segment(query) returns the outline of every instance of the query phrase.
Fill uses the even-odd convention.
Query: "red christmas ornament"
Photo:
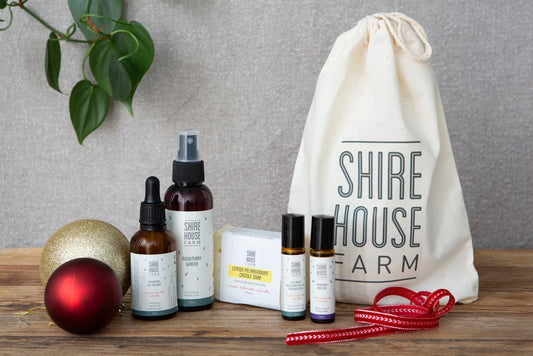
[[[65,263],[56,269],[50,277],[45,287],[45,305],[49,315],[55,324],[67,331],[78,334],[89,334],[94,333],[108,325],[119,310],[121,302],[122,292],[121,283],[115,272],[106,263],[90,258],[78,258]]]

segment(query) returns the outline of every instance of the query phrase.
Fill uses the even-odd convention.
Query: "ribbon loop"
[[[368,324],[369,325],[355,327],[327,330],[306,331],[288,334],[286,340],[287,345],[323,343],[331,343],[361,339],[371,337],[413,330],[423,330],[437,327],[441,316],[449,312],[455,304],[455,298],[447,289],[440,289],[432,293],[425,291],[417,292],[401,287],[392,287],[385,289],[376,295],[372,308],[354,309],[354,321]],[[377,303],[384,298],[391,295],[403,297],[410,301],[410,304],[381,306]],[[440,305],[443,298],[448,298],[447,303],[440,309]]]

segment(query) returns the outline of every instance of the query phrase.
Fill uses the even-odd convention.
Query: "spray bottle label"
[[[181,307],[194,307],[207,305],[212,303],[214,299],[213,256],[213,237],[212,210],[200,211],[180,211],[166,210],[167,227],[170,232],[175,236],[177,245],[178,287],[178,305]]]

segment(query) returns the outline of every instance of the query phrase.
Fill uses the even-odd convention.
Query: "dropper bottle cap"
[[[142,230],[153,231],[162,231],[166,230],[166,220],[164,203],[160,200],[160,183],[157,177],[152,176],[146,179],[145,188],[145,198],[143,202],[141,202],[140,213],[140,218],[139,220]]]
[[[199,159],[198,148],[198,140],[199,130],[180,130],[178,134],[178,154],[176,159],[173,163],[173,181],[176,183],[200,183],[205,180],[204,169],[204,162]]]

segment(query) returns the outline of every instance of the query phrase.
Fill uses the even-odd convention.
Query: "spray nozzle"
[[[198,149],[198,138],[199,130],[181,130],[178,134],[179,139],[178,146],[178,154],[177,158],[173,163],[173,181],[180,184],[184,183],[188,184],[193,183],[197,184],[204,181],[204,162],[199,158]]]
[[[198,130],[180,130],[179,133],[179,144],[177,161],[184,162],[199,161],[198,148]]]

